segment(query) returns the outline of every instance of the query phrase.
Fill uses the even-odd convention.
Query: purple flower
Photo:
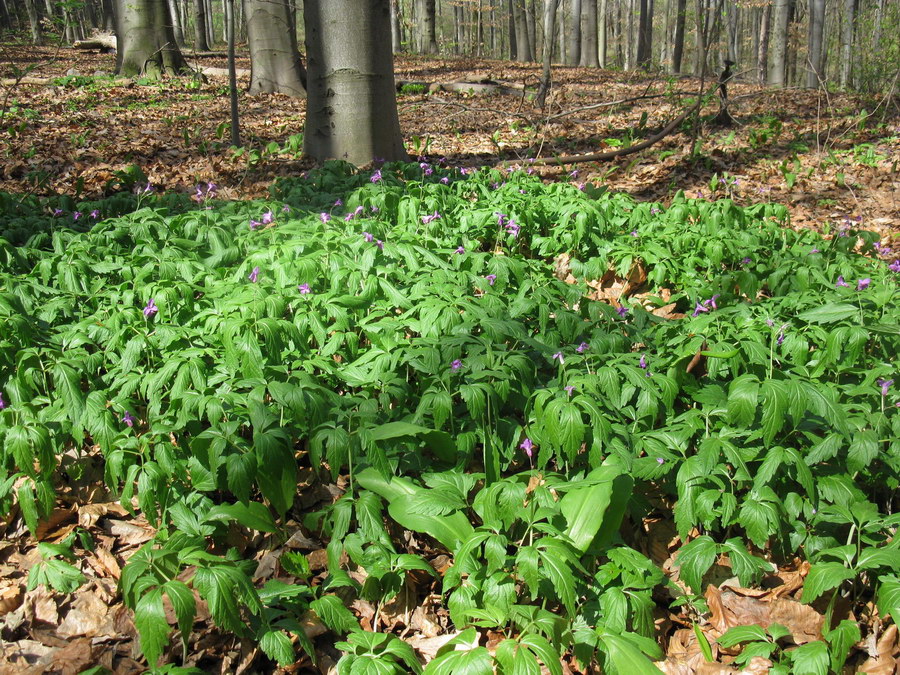
[[[691,317],[696,317],[702,312],[708,312],[709,310],[708,308],[699,302],[696,305]]]
[[[352,213],[348,213],[344,216],[344,220],[347,222],[351,221],[354,217],[354,214]]]
[[[861,291],[867,289],[871,283],[872,280],[869,278],[866,278],[858,280],[856,291]]]
[[[53,212],[53,216],[58,217],[62,215],[64,211],[58,208],[55,208]]]
[[[291,208],[288,204],[284,204],[282,208],[282,212],[286,214],[291,212]]]
[[[376,183],[382,180],[382,173],[380,169],[376,169],[375,173],[374,171],[370,178],[370,182],[375,183]]]
[[[489,274],[484,277],[489,283],[489,285],[493,286],[496,280],[497,276],[493,274]]]
[[[705,308],[710,306],[715,310],[717,309],[716,300],[721,295],[716,293],[713,297],[707,300],[702,303]]]
[[[359,216],[364,212],[364,208],[362,205],[358,205],[354,211],[353,213],[354,217],[358,217]]]
[[[656,460],[659,465],[661,465],[665,463],[665,459],[661,457],[657,457]]]
[[[520,226],[510,219],[505,225],[506,232],[514,237],[514,238],[518,236],[520,230]]]
[[[135,422],[135,418],[131,414],[129,411],[125,411],[120,420],[125,423],[129,427],[133,427]]]
[[[466,252],[464,247],[461,244],[455,251],[456,254],[463,254]]]
[[[767,318],[766,321],[767,326],[772,327],[773,327],[775,323],[773,319],[769,318]]]
[[[329,213],[323,212],[320,215],[320,219],[324,225],[324,223],[326,223],[331,220],[331,216]]]
[[[460,359],[456,359],[451,362],[450,367],[450,368],[452,372],[456,372],[461,369],[462,365],[463,365],[461,360]]]
[[[98,219],[100,215],[100,211],[97,209],[95,209],[91,211],[90,216],[92,219]]]
[[[557,352],[552,356],[552,360],[558,360],[560,364],[560,365],[564,364],[564,357],[562,353],[563,352]]]
[[[6,404],[2,396],[2,394],[0,394],[0,410],[2,410],[6,408]]]
[[[370,208],[371,213],[378,213],[380,208],[374,205],[371,205]]]
[[[83,214],[79,211],[75,211],[73,214],[73,221],[77,221],[82,215]]]
[[[621,306],[616,309],[617,314],[622,318],[625,318],[629,310],[625,306]]]
[[[148,300],[147,305],[143,308],[143,312],[144,316],[148,318],[154,315],[158,312],[158,308],[155,304],[152,298]]]
[[[367,232],[363,232],[363,235],[366,242],[370,242],[374,241],[374,237],[371,233]]]
[[[255,266],[252,270],[248,277],[248,280],[253,283],[257,282],[260,270],[259,266]]]
[[[274,214],[270,209],[262,215],[261,222],[264,225],[268,225],[274,222],[275,218]]]
[[[648,365],[645,354],[642,354],[639,361],[639,365],[642,369],[646,370],[648,369]]]
[[[575,388],[574,385],[569,385],[564,387],[564,389],[567,393],[568,396],[571,397]]]
[[[381,240],[376,240],[375,243],[377,247],[381,250],[385,249],[384,248],[384,242]]]
[[[894,383],[894,380],[879,379],[876,383],[880,386],[881,392],[881,396],[883,397],[887,396],[889,387]]]
[[[651,208],[651,213],[652,215],[656,215],[660,213],[662,211],[657,207],[655,206]]]
[[[576,169],[569,173],[569,176],[574,179],[577,179],[579,175],[579,171]]]
[[[262,225],[262,223],[258,221],[251,219],[249,223],[249,228],[252,232],[253,231],[258,227]]]
[[[900,273],[900,259],[899,259],[897,260],[896,260],[888,266],[888,269],[896,273]]]
[[[576,348],[576,352],[581,353],[589,349],[589,344],[586,342],[581,342]]]
[[[534,445],[530,438],[526,437],[522,442],[519,447],[519,448],[523,450],[530,459],[533,455],[533,451]]]
[[[814,247],[810,252],[809,254],[815,254],[820,253],[820,250]]]
[[[303,295],[312,293],[310,287],[308,283],[303,283],[298,286],[299,293]]]
[[[747,265],[751,263],[752,261],[753,260],[749,257],[744,257],[741,261],[741,265]]]
[[[429,176],[427,175],[432,175],[433,171],[433,169],[429,164],[425,162],[421,162],[420,164],[420,168],[422,169],[424,175]]]
[[[440,179],[441,184],[442,183],[446,185],[450,184],[449,183],[449,177],[446,176]]]
[[[427,225],[436,220],[441,218],[441,215],[435,209],[434,213],[422,217],[421,220],[423,224]]]
[[[334,206],[337,207],[343,206],[343,201],[339,198],[334,202]]]
[[[782,345],[785,339],[785,335],[783,331],[784,330],[780,331],[776,341],[777,345],[780,346]]]
[[[849,287],[849,284],[844,280],[843,276],[839,276],[835,285],[835,288],[844,287]]]
[[[633,237],[638,237],[639,235],[637,229],[635,229],[631,231],[630,235]]]

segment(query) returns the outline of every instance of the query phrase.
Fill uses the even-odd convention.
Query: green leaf
[[[711,646],[706,636],[702,631],[697,623],[693,623],[693,631],[697,640],[698,644],[706,662],[710,663],[714,661],[714,659]]]
[[[826,643],[822,641],[813,641],[800,646],[788,652],[793,662],[792,674],[797,675],[827,675],[829,671],[830,660],[828,652],[828,647]]]
[[[679,549],[675,562],[679,569],[680,578],[684,580],[698,596],[702,593],[702,578],[713,564],[718,554],[716,545],[713,539],[707,535],[702,535],[684,545]]]
[[[859,625],[857,622],[844,619],[835,628],[825,633],[825,638],[830,646],[830,667],[833,672],[840,673],[852,647],[861,639],[861,635]]]
[[[811,603],[825,592],[838,587],[845,581],[854,578],[857,574],[838,562],[818,562],[811,565],[809,572],[804,582],[801,601],[807,604]]]
[[[900,578],[892,575],[880,577],[880,583],[877,594],[877,605],[880,616],[890,615],[896,624],[900,619]]]
[[[619,673],[631,675],[664,675],[638,647],[626,637],[605,632],[598,632],[600,649],[606,654],[612,667]]]
[[[878,456],[878,438],[871,429],[865,429],[855,433],[851,442],[847,457],[847,467],[850,472],[857,472],[868,467],[871,462]]]
[[[547,639],[540,635],[533,633],[526,633],[519,638],[520,643],[529,647],[540,659],[544,664],[551,675],[562,675],[562,668],[560,660],[560,656]]]
[[[785,412],[787,408],[787,389],[783,383],[775,380],[767,380],[762,383],[761,392],[763,397],[762,416],[763,438],[766,445],[770,445],[774,438],[782,429],[784,425]]]
[[[546,536],[538,542],[537,548],[544,551],[540,570],[552,585],[556,593],[570,614],[574,614],[575,602],[575,590],[576,582],[569,562],[563,552],[563,545]]]
[[[141,649],[151,668],[155,667],[169,638],[170,629],[165,617],[162,599],[162,591],[159,587],[143,595],[138,601],[135,609],[134,622],[139,634]]]
[[[361,630],[355,617],[336,595],[324,595],[310,603],[310,607],[319,617],[326,626],[335,633],[344,634]]]
[[[176,616],[183,645],[183,660],[187,659],[188,642],[196,612],[196,602],[192,591],[186,584],[174,579],[167,582],[162,588],[169,598]]]
[[[754,421],[758,402],[759,385],[757,378],[750,374],[744,374],[733,380],[729,390],[727,406],[728,418],[731,423],[746,427],[750,427]]]
[[[280,666],[285,667],[295,662],[295,655],[293,645],[290,638],[284,631],[278,630],[268,630],[263,633],[259,639],[259,646],[266,655],[277,662]]]
[[[769,640],[769,636],[761,626],[757,625],[746,625],[742,626],[736,626],[729,629],[716,640],[717,644],[727,649],[741,643],[748,642],[762,641],[765,642]]]
[[[213,618],[217,625],[226,630],[242,635],[246,634],[246,625],[241,616],[241,603],[245,604],[253,614],[258,614],[262,609],[255,590],[244,572],[229,563],[209,566],[198,567],[194,583],[201,596],[206,600]]]
[[[604,465],[590,472],[585,478],[585,482],[594,483],[582,488],[576,487],[566,493],[560,501],[560,508],[568,523],[565,532],[577,549],[583,553],[588,551],[592,546],[596,549],[606,548],[618,532],[634,483],[632,477],[622,473],[621,467],[607,459]]]
[[[845,319],[858,314],[859,308],[853,305],[842,303],[831,303],[806,311],[799,314],[797,318],[805,322],[818,324],[831,323]]]
[[[244,504],[239,502],[232,504],[220,504],[212,507],[205,517],[204,522],[221,521],[229,522],[235,520],[249,529],[261,532],[275,532],[277,527],[269,509],[264,505],[258,502],[251,502]]]
[[[737,538],[731,538],[722,545],[722,550],[727,553],[733,570],[743,587],[750,587],[758,583],[763,573],[772,569],[772,565],[763,559],[750,555],[743,541]]]
[[[494,675],[493,660],[485,647],[476,647],[468,650],[449,651],[438,656],[428,663],[424,671],[424,675]]]

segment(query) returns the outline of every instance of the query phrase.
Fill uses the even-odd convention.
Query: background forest
[[[561,0],[304,0],[138,0],[71,2],[0,0],[0,673],[326,673],[726,675],[900,673],[900,517],[900,372],[900,216],[897,3]]]

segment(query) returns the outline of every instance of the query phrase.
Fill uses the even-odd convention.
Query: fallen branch
[[[529,162],[529,166],[538,166],[556,164],[560,165],[599,161],[606,161],[630,155],[641,151],[653,145],[672,133],[677,127],[703,104],[705,97],[700,96],[696,103],[675,118],[658,133],[640,143],[624,148],[620,148],[613,151],[580,155],[545,158],[539,158]],[[508,160],[498,164],[505,167],[519,162]]]

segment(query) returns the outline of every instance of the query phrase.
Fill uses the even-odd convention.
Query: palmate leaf
[[[754,420],[758,403],[759,385],[757,378],[749,373],[738,377],[732,381],[729,391],[727,406],[729,422],[746,427],[750,427]]]
[[[598,646],[607,658],[607,662],[612,672],[618,675],[662,675],[662,673],[636,644],[634,640],[640,637],[632,634],[619,635],[603,630],[598,630],[599,641]],[[656,644],[652,640],[641,638],[643,645],[650,649],[655,648],[654,657],[661,660],[663,655]]]
[[[702,535],[682,546],[679,550],[675,561],[679,568],[680,576],[698,596],[702,591],[702,578],[713,564],[718,554],[716,545],[713,539],[707,535]]]
[[[201,596],[207,601],[210,611],[217,625],[226,630],[242,635],[246,634],[246,625],[241,618],[241,606],[246,606],[251,613],[257,614],[262,610],[258,596],[249,579],[241,570],[230,564],[222,564],[198,567],[195,577],[195,585]]]
[[[807,604],[811,603],[824,593],[841,585],[844,581],[854,578],[856,573],[839,562],[819,562],[811,565],[810,570],[805,580],[801,600]]]
[[[310,607],[330,630],[339,634],[345,634],[360,630],[360,627],[355,617],[336,595],[324,595],[310,603]]]
[[[170,631],[162,601],[162,591],[159,587],[144,594],[138,601],[134,616],[134,622],[139,634],[141,649],[151,668],[155,668],[164,648],[168,644]]]

